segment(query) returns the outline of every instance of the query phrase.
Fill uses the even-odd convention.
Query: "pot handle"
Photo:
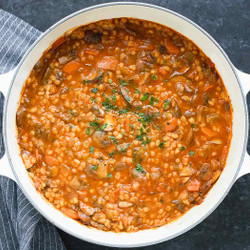
[[[247,96],[248,92],[250,92],[250,74],[245,73],[237,69],[236,70],[236,71],[240,80],[244,95]],[[238,179],[244,175],[250,173],[250,157],[247,151],[246,152],[243,161],[242,165],[239,172],[237,176],[237,180]]]
[[[6,98],[9,88],[11,84],[11,81],[14,75],[15,71],[15,68],[7,73],[0,75],[0,92],[2,92],[3,96]],[[16,183],[16,180],[13,173],[7,156],[6,151],[3,156],[0,160],[0,175],[5,176],[15,181]],[[1,133],[3,138],[3,122],[2,123],[2,129]],[[4,113],[4,110],[3,111]],[[3,121],[3,118],[2,120]]]

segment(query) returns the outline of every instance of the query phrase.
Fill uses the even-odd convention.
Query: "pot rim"
[[[247,144],[248,126],[248,115],[246,101],[240,81],[234,66],[225,52],[212,36],[207,33],[204,29],[194,22],[186,17],[176,12],[166,8],[152,4],[145,3],[139,2],[131,2],[113,2],[100,4],[91,6],[77,11],[61,19],[53,25],[40,35],[37,39],[28,49],[23,56],[16,68],[15,72],[11,81],[4,105],[3,130],[3,134],[4,144],[7,156],[13,173],[18,183],[25,195],[31,203],[36,209],[40,213],[53,224],[59,228],[73,236],[83,240],[96,244],[114,247],[132,247],[147,246],[167,241],[177,237],[188,231],[193,228],[198,224],[208,217],[218,206],[223,200],[231,188],[235,181],[240,169],[243,162],[244,156],[246,152],[245,149]],[[53,30],[58,26],[63,23],[72,18],[80,14],[93,10],[105,7],[117,6],[118,5],[125,5],[147,7],[154,9],[163,11],[171,14],[187,22],[196,28],[200,31],[219,49],[221,53],[224,57],[232,70],[237,81],[240,89],[242,99],[244,104],[245,124],[245,129],[244,134],[246,135],[244,139],[243,145],[243,149],[237,169],[235,172],[234,177],[224,193],[220,198],[216,204],[202,217],[189,226],[170,236],[162,238],[158,240],[152,240],[145,243],[121,244],[116,242],[112,243],[104,243],[98,239],[93,239],[88,237],[84,238],[74,234],[71,230],[56,221],[51,221],[49,217],[45,211],[38,206],[26,190],[20,181],[14,167],[12,162],[10,153],[7,144],[7,131],[6,127],[7,119],[7,106],[9,99],[10,93],[17,75],[23,63],[26,59],[30,53],[37,44]]]

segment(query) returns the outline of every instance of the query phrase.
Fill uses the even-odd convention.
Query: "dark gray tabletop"
[[[191,19],[211,34],[224,49],[235,66],[239,69],[250,74],[250,0],[166,0],[162,1],[158,0],[144,1],[144,2],[157,4],[178,12]],[[143,249],[222,249],[228,250],[243,249],[250,249],[250,174],[239,179],[234,185],[225,199],[220,205],[208,218],[193,229],[181,236],[173,240],[150,247],[140,248]],[[82,8],[107,1],[93,0],[50,0],[0,0],[0,8],[10,12],[16,15],[42,31],[43,31],[60,19],[69,14]],[[61,231],[59,231],[68,249],[110,249],[108,248],[95,245],[77,239]],[[250,146],[248,142],[248,150]]]

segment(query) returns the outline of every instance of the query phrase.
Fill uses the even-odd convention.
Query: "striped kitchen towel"
[[[17,249],[24,250],[38,249],[45,250],[52,250],[65,249],[62,241],[55,227],[39,214],[26,198],[15,182],[5,177],[0,176],[0,250],[13,250]],[[15,67],[27,49],[36,39],[41,33],[29,24],[10,14],[0,9],[0,74],[7,72]],[[4,101],[2,98],[0,102]]]

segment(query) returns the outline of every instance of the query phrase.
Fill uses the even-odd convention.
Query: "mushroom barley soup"
[[[232,106],[226,89],[213,63],[194,43],[178,33],[166,27],[152,22],[128,18],[122,18],[101,21],[77,28],[61,37],[46,51],[34,67],[25,83],[16,116],[19,146],[23,161],[36,189],[56,208],[69,217],[81,223],[101,230],[118,232],[123,231],[130,232],[162,226],[178,218],[195,205],[200,204],[219,177],[225,166],[232,133]]]

